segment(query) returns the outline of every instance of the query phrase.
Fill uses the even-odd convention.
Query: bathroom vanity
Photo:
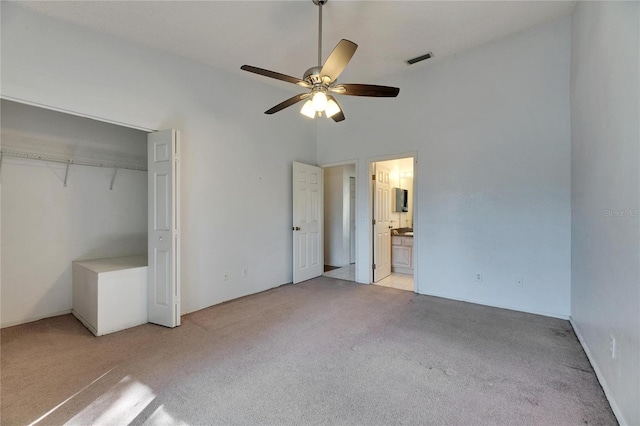
[[[396,233],[392,236],[391,258],[392,256],[392,272],[408,274],[413,274],[413,247],[414,243],[412,231],[401,232],[403,231]]]

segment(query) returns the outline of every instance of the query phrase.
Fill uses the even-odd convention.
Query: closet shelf
[[[105,162],[96,160],[82,159],[77,159],[58,156],[25,152],[13,150],[7,150],[4,149],[0,151],[1,157],[10,157],[27,159],[61,163],[69,165],[69,164],[78,165],[119,169],[123,169],[141,171],[147,171],[147,167],[135,166],[135,165],[112,162]]]

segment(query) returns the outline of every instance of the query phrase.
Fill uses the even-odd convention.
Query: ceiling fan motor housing
[[[304,73],[303,80],[304,80],[308,82],[312,85],[322,84],[323,83],[322,79],[320,75],[322,68],[321,66],[315,66],[310,68]]]

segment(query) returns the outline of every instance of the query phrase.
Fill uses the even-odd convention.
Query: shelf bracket
[[[111,181],[110,186],[110,190],[113,190],[113,187],[116,176],[119,169],[117,168],[115,168],[114,171]]]
[[[65,176],[64,181],[64,187],[67,187],[67,183],[68,177],[69,169],[71,162],[72,161],[69,161],[66,166]]]

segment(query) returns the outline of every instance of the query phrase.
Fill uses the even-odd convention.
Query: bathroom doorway
[[[371,162],[372,228],[372,248],[373,260],[372,280],[373,284],[402,290],[415,291],[414,280],[414,234],[413,230],[414,214],[414,156],[383,161]]]
[[[323,167],[324,190],[324,276],[350,281],[355,281],[356,238],[355,233],[356,213],[356,167],[354,163]]]

